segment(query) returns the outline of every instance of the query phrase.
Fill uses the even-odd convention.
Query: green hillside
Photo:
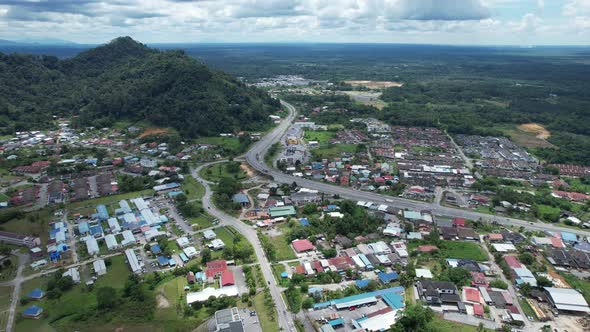
[[[55,57],[0,53],[0,134],[9,134],[19,130],[46,127],[54,115],[73,117],[75,125],[109,126],[118,120],[146,120],[157,126],[175,128],[185,137],[195,137],[239,130],[258,130],[268,123],[268,116],[279,107],[278,101],[272,99],[264,92],[249,87],[226,73],[215,71],[180,51],[161,51],[152,49],[127,37],[120,37],[105,45],[81,53],[70,59],[60,60]]]

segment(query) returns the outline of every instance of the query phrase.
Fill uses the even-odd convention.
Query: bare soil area
[[[139,138],[142,138],[150,136],[166,135],[168,134],[168,130],[163,128],[149,128],[139,135]]]
[[[344,82],[353,86],[362,86],[366,87],[370,89],[382,89],[392,87],[399,87],[403,86],[403,83],[390,81],[380,81],[358,80],[347,80],[349,81],[344,81]]]

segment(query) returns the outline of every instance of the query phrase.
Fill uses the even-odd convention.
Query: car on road
[[[256,311],[251,311],[250,313],[250,317],[251,316],[253,317],[257,315]]]

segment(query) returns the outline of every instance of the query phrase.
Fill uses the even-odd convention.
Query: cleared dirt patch
[[[169,308],[170,306],[170,304],[168,300],[165,296],[161,294],[157,294],[156,298],[157,302],[157,308]]]
[[[255,175],[254,171],[248,164],[244,163],[243,162],[240,166],[241,169],[246,173],[248,177],[253,177]]]
[[[551,133],[545,128],[541,125],[536,123],[529,123],[525,124],[518,125],[518,129],[525,132],[534,134],[537,138],[546,140],[547,139],[551,136]]]
[[[529,148],[554,148],[556,147],[545,138],[540,137],[550,137],[550,132],[540,125],[536,124],[524,124],[507,129],[503,131],[509,135],[512,140],[517,144],[524,147]]]
[[[380,81],[358,80],[350,80],[348,81],[343,81],[347,84],[349,84],[353,86],[362,86],[366,87],[370,89],[380,89],[392,87],[399,87],[403,86],[403,83],[396,82],[390,81]]]
[[[381,95],[381,92],[359,91],[344,91],[340,92],[350,96],[354,100],[362,104],[367,105],[373,106],[380,110],[381,110],[387,105],[380,99]]]
[[[166,135],[169,133],[167,129],[161,128],[149,128],[139,135],[139,138],[142,138],[150,136]]]

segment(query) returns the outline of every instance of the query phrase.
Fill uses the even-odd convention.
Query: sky
[[[193,0],[0,0],[0,39],[17,40],[59,39],[88,44],[104,43],[119,36],[128,36],[145,43],[226,42],[311,42],[452,44],[467,45],[588,45],[590,41],[590,0]]]

